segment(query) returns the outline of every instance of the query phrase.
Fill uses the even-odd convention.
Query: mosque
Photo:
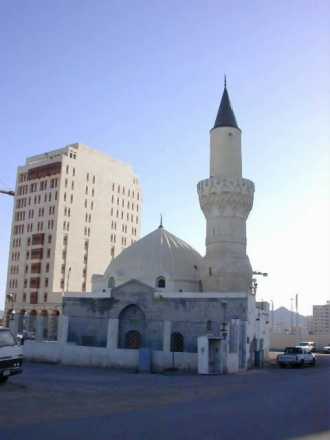
[[[242,176],[241,131],[238,125],[225,83],[224,90],[214,125],[210,132],[210,176],[198,183],[197,190],[201,209],[206,219],[206,256],[202,256],[188,244],[165,229],[161,222],[158,228],[128,247],[110,263],[104,274],[95,274],[92,278],[92,292],[88,294],[66,294],[63,299],[63,314],[60,326],[58,348],[52,354],[64,363],[136,368],[142,370],[162,371],[171,368],[197,370],[202,373],[217,373],[236,372],[260,364],[263,358],[267,356],[269,336],[268,309],[266,303],[257,303],[252,283],[253,272],[246,250],[246,222],[253,205],[254,183]]]

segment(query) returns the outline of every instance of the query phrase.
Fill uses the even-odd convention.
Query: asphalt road
[[[10,378],[8,383],[0,386],[0,440],[32,439],[37,440],[69,439],[79,440],[110,439],[134,439],[141,440],[176,439],[203,440],[207,439],[238,440],[244,439],[267,440],[311,438],[321,440],[330,438],[330,355],[319,355],[316,368],[290,369],[267,368],[235,375],[217,376],[206,376],[173,374],[138,374],[99,369],[40,364],[26,364],[23,375]]]

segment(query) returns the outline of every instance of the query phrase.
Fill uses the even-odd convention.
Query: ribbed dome
[[[194,291],[199,290],[199,269],[201,265],[202,259],[201,255],[185,242],[167,231],[162,226],[155,230],[124,250],[118,257],[114,259],[108,267],[104,275],[105,279],[114,278],[116,286],[132,279],[136,279],[149,285],[156,288],[156,281],[158,277],[164,277],[166,281],[166,290],[175,290]]]

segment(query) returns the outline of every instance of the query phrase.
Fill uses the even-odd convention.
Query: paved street
[[[83,440],[101,436],[107,439],[173,439],[220,439],[225,440],[256,439],[268,440],[305,438],[330,438],[330,355],[319,355],[317,368],[291,369],[278,369],[273,367],[235,375],[219,376],[205,376],[176,374],[158,375],[137,374],[99,369],[70,367],[42,364],[25,364],[24,375],[12,377],[8,383],[0,386],[0,440],[32,439],[36,440],[71,439]]]

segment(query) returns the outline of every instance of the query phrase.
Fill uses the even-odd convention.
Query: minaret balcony
[[[237,216],[246,219],[253,206],[254,188],[254,183],[247,179],[239,178],[217,177],[212,176],[199,182],[197,188],[201,208],[206,218],[213,216]]]

